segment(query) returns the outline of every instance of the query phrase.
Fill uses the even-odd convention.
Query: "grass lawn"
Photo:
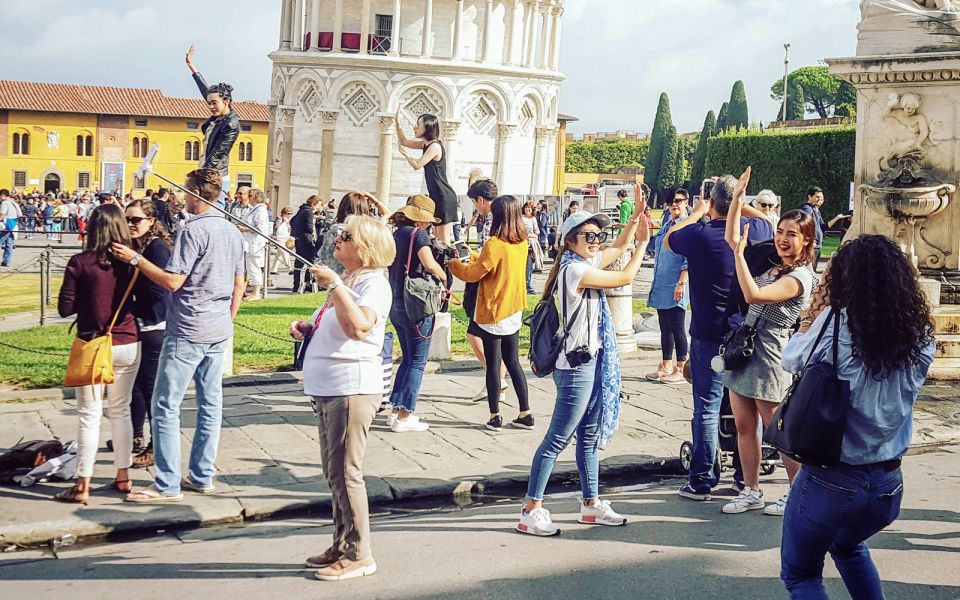
[[[821,250],[821,255],[824,260],[829,259],[839,248],[842,238],[840,237],[824,237]]]
[[[324,295],[290,296],[253,303],[244,304],[237,319],[238,323],[281,338],[288,339],[289,323],[299,319],[307,320],[323,300]],[[65,368],[66,357],[34,354],[0,346],[0,383],[16,385],[23,388],[57,387],[61,383]],[[292,342],[277,340],[237,327],[235,332],[234,363],[236,371],[275,371],[292,369]],[[68,325],[55,325],[4,333],[0,333],[0,341],[14,344],[26,348],[51,352],[68,352],[74,335],[67,333]],[[471,356],[471,351],[466,339],[466,319],[462,308],[454,308],[453,313],[455,318],[452,324],[452,351],[454,355]],[[521,355],[525,355],[529,345],[528,329],[521,332]],[[650,311],[643,300],[634,300],[634,313]],[[535,306],[539,296],[529,296],[527,315]]]
[[[0,281],[0,315],[4,315],[22,312],[39,311],[40,303],[40,274],[17,274],[6,278]],[[54,274],[51,278],[51,299],[55,305],[57,296],[62,280],[62,275]]]

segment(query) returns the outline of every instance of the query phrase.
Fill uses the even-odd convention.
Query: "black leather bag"
[[[721,343],[719,350],[719,356],[722,360],[722,364],[713,366],[715,371],[720,372],[725,370],[736,371],[747,365],[755,352],[755,346],[756,330],[755,321],[751,322],[748,321],[727,333]]]
[[[764,433],[763,440],[783,453],[804,464],[820,466],[835,466],[841,462],[841,453],[850,399],[850,383],[837,377],[837,361],[839,341],[840,315],[831,310],[800,374],[791,387]],[[833,320],[832,362],[820,361],[810,365],[811,359],[825,332]]]

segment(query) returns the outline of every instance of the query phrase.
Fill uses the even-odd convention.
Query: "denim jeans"
[[[575,433],[577,437],[576,458],[580,481],[584,500],[598,499],[598,488],[599,455],[598,449],[602,412],[602,380],[596,375],[600,365],[600,360],[595,359],[573,370],[556,369],[553,375],[557,390],[557,400],[549,428],[533,459],[528,485],[527,498],[535,500],[542,500],[558,455],[567,447]]]
[[[692,381],[694,410],[691,424],[693,449],[689,474],[689,485],[698,492],[706,493],[718,483],[713,467],[716,459],[718,444],[719,411],[723,394],[723,375],[715,373],[710,366],[710,362],[719,352],[719,341],[708,341],[692,338],[690,346],[690,369]]]
[[[903,492],[902,472],[899,468],[888,472],[881,468],[844,466],[828,468],[813,467],[804,465],[794,481],[784,517],[781,547],[781,577],[792,599],[828,599],[822,577],[825,555],[830,553],[850,595],[854,600],[883,598],[883,594],[880,577],[864,542],[896,520],[899,513]]]
[[[10,266],[12,260],[14,245],[14,235],[12,231],[4,231],[0,232],[0,248],[2,248],[2,266]]]
[[[395,299],[390,314],[391,321],[395,327],[401,350],[401,361],[395,376],[394,385],[390,399],[391,405],[411,413],[415,411],[418,396],[428,358],[431,339],[423,336],[431,336],[434,328],[434,317],[429,317],[417,327],[408,318],[402,303]]]
[[[179,493],[181,477],[180,408],[190,379],[195,382],[197,411],[195,432],[189,459],[189,476],[194,483],[202,487],[211,486],[215,472],[214,463],[216,458],[222,418],[222,363],[225,349],[230,340],[209,344],[194,344],[182,338],[168,336],[164,339],[152,401],[152,435],[155,457],[155,482],[157,490],[164,494],[175,495]]]
[[[526,266],[526,289],[528,294],[536,293],[532,286],[532,278],[534,261],[532,255],[532,253],[528,253],[527,261]]]

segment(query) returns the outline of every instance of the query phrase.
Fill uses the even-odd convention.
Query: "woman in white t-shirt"
[[[602,230],[610,226],[610,219],[602,214],[592,215],[584,211],[574,212],[564,222],[561,235],[563,252],[553,266],[545,286],[544,300],[549,300],[554,291],[558,294],[561,318],[568,332],[558,358],[554,375],[557,391],[556,405],[547,434],[534,455],[526,498],[516,529],[521,532],[541,536],[552,536],[560,532],[551,519],[549,511],[542,507],[544,494],[557,457],[577,435],[577,462],[583,497],[579,507],[579,523],[617,526],[625,524],[627,520],[613,510],[608,501],[600,501],[598,492],[599,451],[611,438],[619,422],[621,381],[615,331],[604,291],[631,284],[639,269],[650,235],[649,227],[641,226],[633,254],[622,271],[605,271],[627,252],[642,220],[645,203],[641,199],[613,246],[600,250],[608,235]]]
[[[331,489],[335,535],[334,544],[322,554],[307,558],[306,565],[318,569],[316,577],[322,580],[337,580],[373,574],[377,568],[371,552],[367,495],[362,473],[367,434],[381,403],[383,392],[383,372],[380,354],[384,343],[386,322],[391,306],[392,294],[386,270],[395,258],[396,248],[392,235],[381,220],[368,216],[351,215],[337,233],[334,256],[344,270],[343,280],[332,268],[321,265],[310,269],[318,284],[328,291],[326,303],[315,312],[310,322],[298,321],[291,324],[291,336],[299,340],[311,336],[305,351],[303,373],[305,394],[311,396],[317,414],[322,467]]]

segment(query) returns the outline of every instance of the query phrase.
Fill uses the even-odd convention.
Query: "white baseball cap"
[[[563,223],[562,228],[561,239],[565,239],[570,232],[587,222],[593,222],[602,230],[610,226],[611,220],[608,216],[602,213],[593,214],[583,211],[579,211],[570,215]]]

